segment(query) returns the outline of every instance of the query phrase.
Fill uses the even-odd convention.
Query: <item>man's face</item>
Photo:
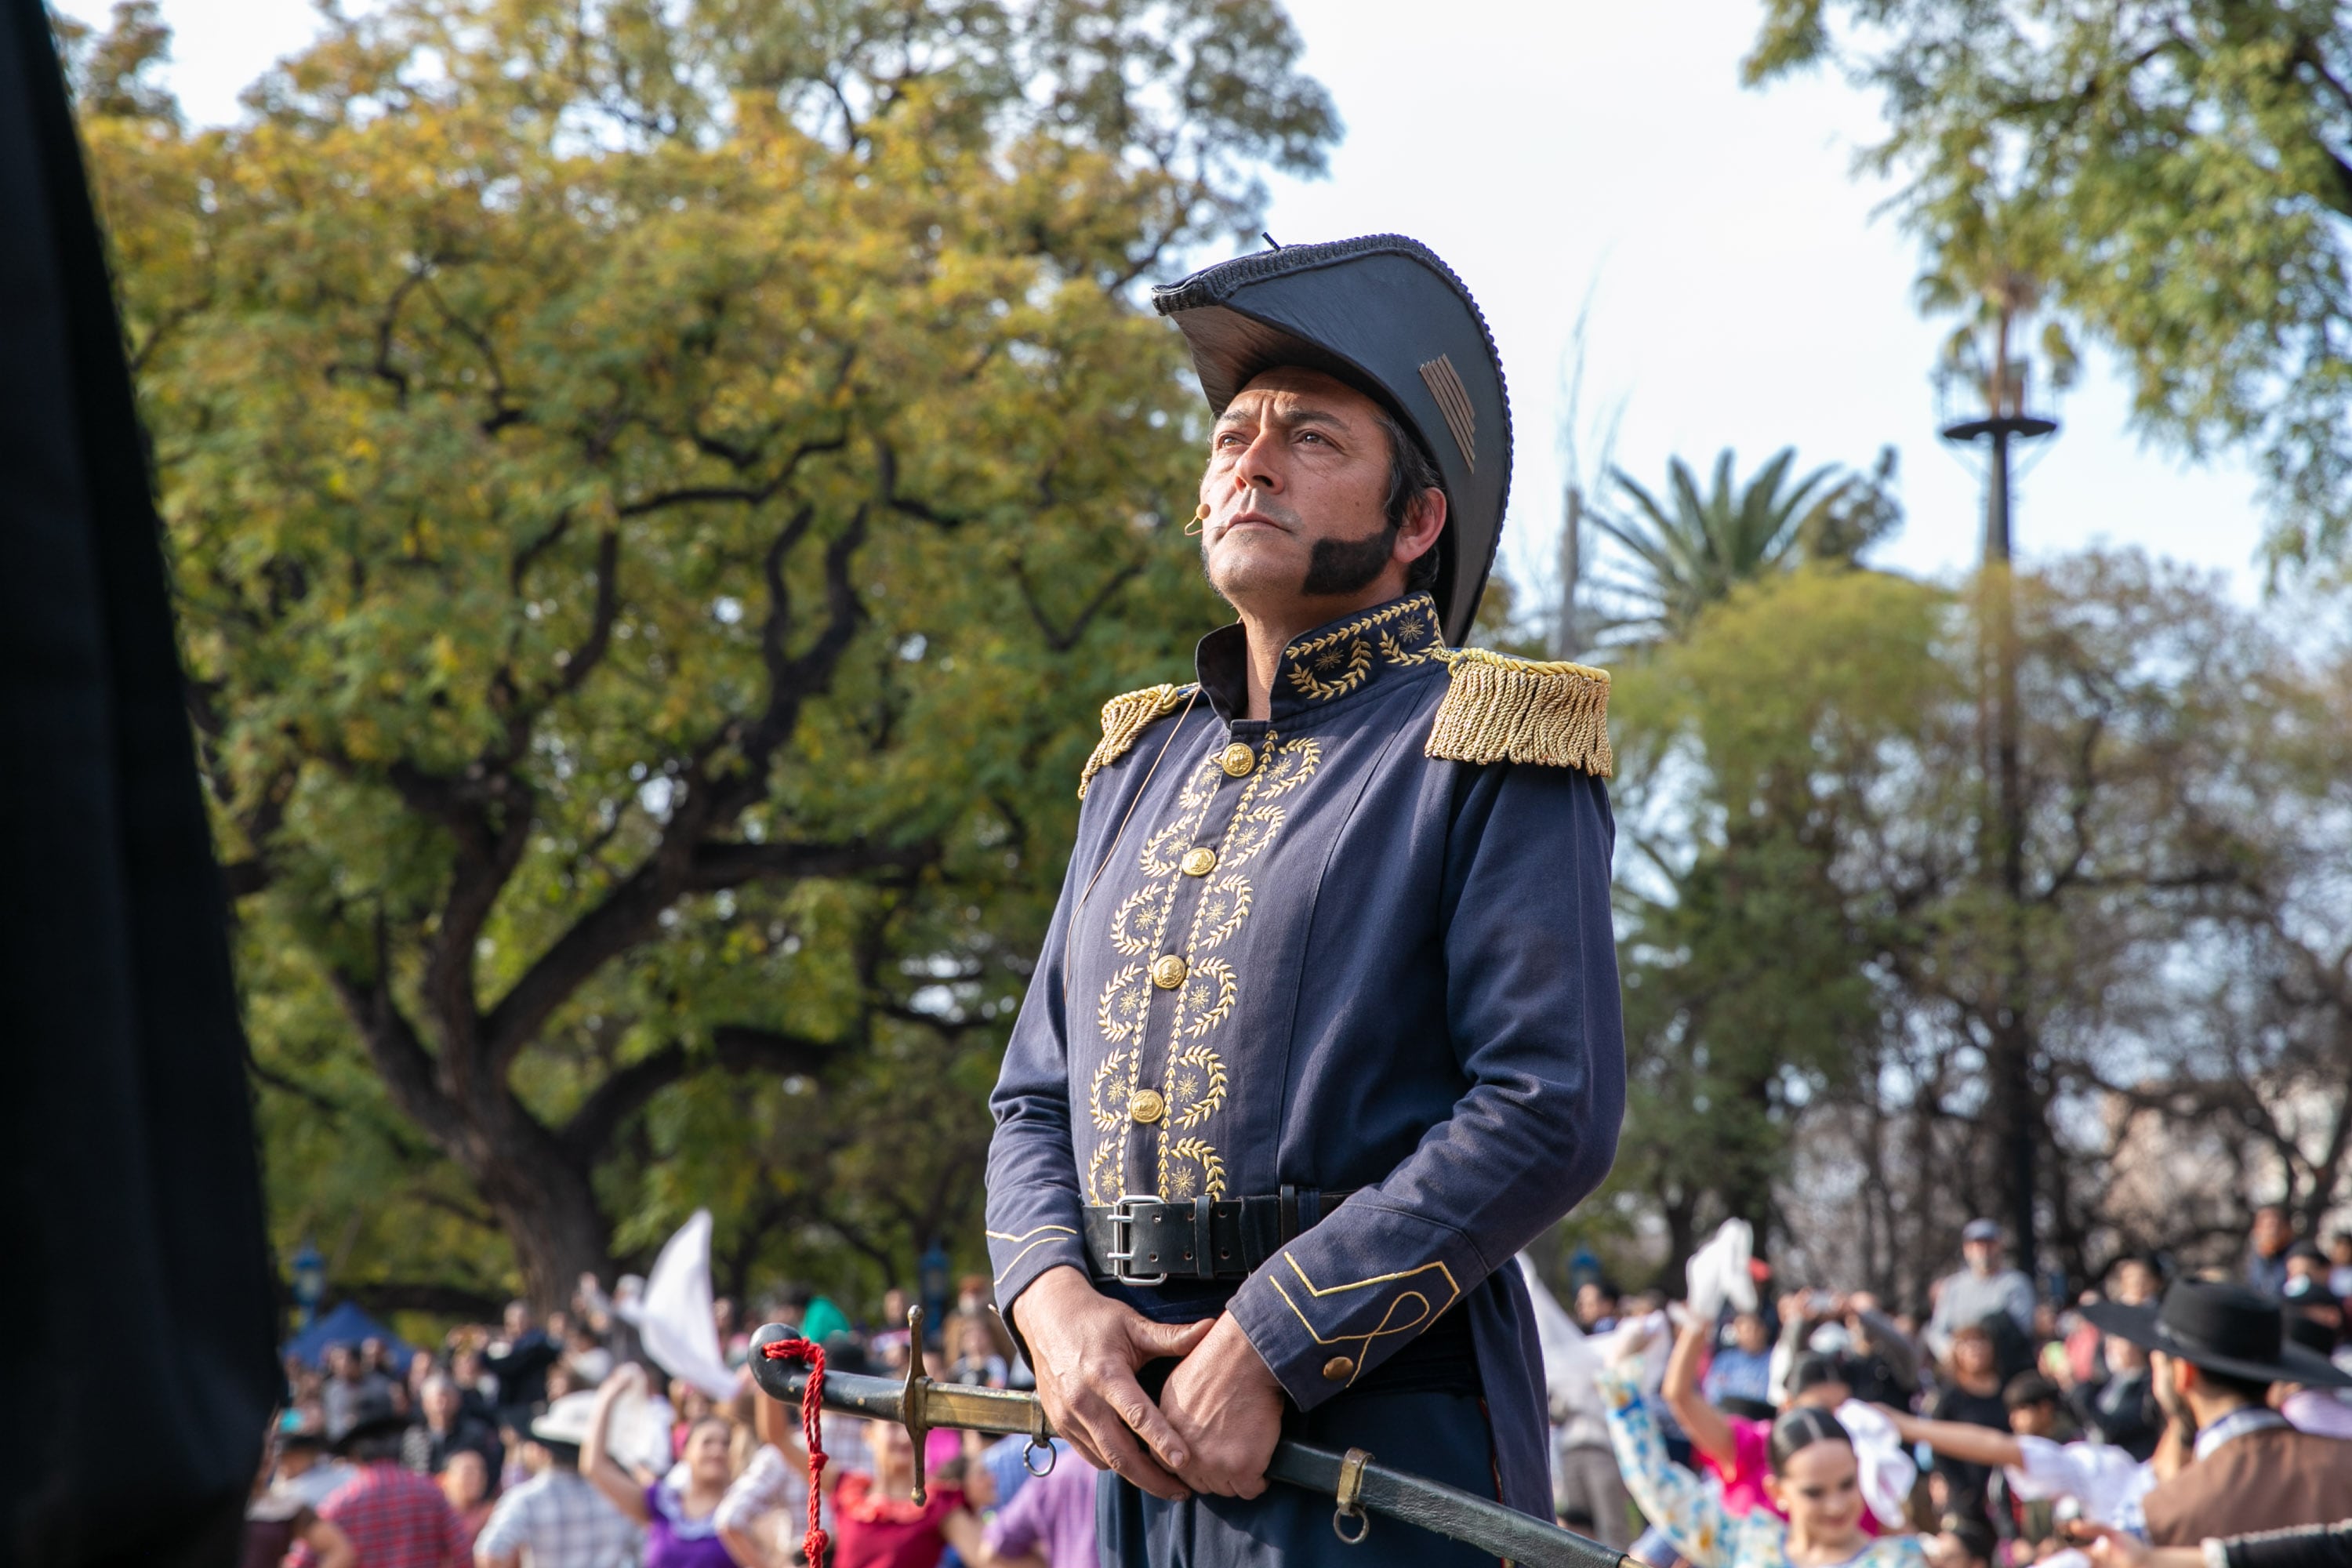
[[[1601,1287],[1589,1283],[1580,1288],[1575,1298],[1576,1314],[1581,1325],[1588,1328],[1612,1314],[1615,1303]]]
[[[2265,1255],[2274,1255],[2290,1244],[2292,1234],[2284,1212],[2274,1207],[2266,1207],[2257,1212],[2252,1227],[2253,1245]]]
[[[1752,1312],[1741,1312],[1735,1317],[1733,1327],[1735,1342],[1740,1350],[1750,1354],[1760,1353],[1768,1348],[1769,1339],[1765,1325],[1760,1316]]]
[[[1238,609],[1293,618],[1301,607],[1368,597],[1385,578],[1401,592],[1406,565],[1433,545],[1444,521],[1442,496],[1433,491],[1408,526],[1391,533],[1385,511],[1391,453],[1378,405],[1369,397],[1318,372],[1282,367],[1258,375],[1236,396],[1215,426],[1199,497],[1210,510],[1202,530],[1204,569],[1213,586]]]
[[[503,1323],[506,1335],[510,1340],[519,1339],[528,1332],[531,1326],[531,1312],[527,1303],[518,1300],[509,1304],[504,1313]]]
[[[2011,1408],[2009,1413],[2010,1427],[2015,1436],[2046,1437],[2055,1427],[2055,1407],[2047,1404],[2035,1404]]]
[[[2115,1277],[2114,1299],[2122,1304],[2137,1305],[2156,1299],[2158,1293],[2158,1282],[2154,1272],[2145,1262],[2130,1260],[2117,1267]]]
[[[1989,1240],[1974,1240],[1964,1243],[1963,1255],[1970,1269],[1979,1277],[1989,1277],[1996,1271],[2000,1259],[2001,1250],[1999,1242]]]
[[[2149,1352],[2135,1342],[2118,1336],[2109,1335],[2103,1339],[2103,1356],[2111,1373],[2121,1375],[2146,1370],[2148,1364]]]
[[[446,1429],[452,1424],[459,1407],[459,1396],[454,1384],[439,1378],[426,1384],[424,1393],[424,1408],[428,1418],[436,1428]]]

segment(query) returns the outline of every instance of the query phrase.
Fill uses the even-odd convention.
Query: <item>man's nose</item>
[[[1283,487],[1278,458],[1283,447],[1278,433],[1265,429],[1255,438],[1235,467],[1235,475],[1244,487],[1279,492]]]

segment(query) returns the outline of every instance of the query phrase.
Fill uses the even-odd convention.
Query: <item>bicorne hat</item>
[[[1416,435],[1437,465],[1448,499],[1448,522],[1439,540],[1440,569],[1434,595],[1447,639],[1458,645],[1469,629],[1498,543],[1512,458],[1509,406],[1500,363],[1484,317],[1461,280],[1427,247],[1400,235],[1377,235],[1325,243],[1278,247],[1219,263],[1152,292],[1155,308],[1182,329],[1212,413],[1220,415],[1249,380],[1269,369],[1293,365],[1330,374],[1381,403]]]
[[[2316,1387],[2352,1387],[2352,1378],[2325,1357],[2287,1340],[2278,1302],[2240,1286],[2213,1281],[2179,1280],[2167,1290],[2158,1308],[2103,1302],[2084,1306],[2082,1316],[2102,1331],[2218,1373],[2263,1383],[2284,1382]]]

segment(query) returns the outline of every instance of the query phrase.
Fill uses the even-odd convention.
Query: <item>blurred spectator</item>
[[[2245,1273],[2246,1283],[2255,1290],[2275,1299],[2282,1296],[2288,1271],[2287,1255],[2295,1239],[2293,1226],[2284,1206],[2266,1204],[2255,1211],[2250,1235]]]
[[[1940,1362],[1949,1357],[1955,1338],[1963,1328],[1979,1325],[1996,1312],[2009,1318],[2021,1334],[2032,1331],[2036,1302],[2031,1282],[2022,1272],[2006,1268],[2000,1228],[1992,1221],[1981,1218],[1970,1222],[1963,1230],[1962,1250],[1966,1267],[1938,1282],[1934,1313],[1923,1338],[1929,1353]]]
[[[949,1319],[949,1350],[953,1353],[946,1381],[970,1385],[1002,1388],[1007,1385],[1008,1366],[999,1352],[988,1321],[977,1314],[960,1313]]]
[[[560,1362],[559,1345],[536,1325],[530,1303],[520,1299],[508,1303],[503,1319],[504,1338],[487,1346],[481,1358],[483,1368],[499,1381],[497,1396],[500,1422],[521,1428],[528,1424],[532,1411],[550,1401],[546,1383],[548,1371]]]
[[[827,1297],[811,1292],[806,1287],[794,1287],[788,1294],[788,1300],[798,1309],[798,1325],[803,1336],[824,1345],[835,1336],[850,1332],[852,1327],[846,1316]]]
[[[356,1551],[339,1527],[320,1518],[313,1505],[272,1479],[272,1463],[265,1445],[265,1458],[248,1499],[238,1568],[278,1568],[298,1542],[309,1545],[319,1568],[356,1568]]]
[[[632,1317],[642,1297],[644,1279],[638,1275],[623,1275],[616,1281],[613,1295],[607,1298],[593,1273],[582,1274],[574,1297],[582,1318],[610,1353],[614,1365],[645,1360],[641,1338]]]
[[[2329,1293],[2340,1300],[2352,1300],[2352,1232],[2337,1231],[2330,1238],[2330,1254]]]
[[[2101,1358],[2106,1372],[2103,1379],[2076,1386],[2069,1401],[2079,1423],[2100,1440],[2129,1454],[2134,1459],[2145,1461],[2154,1454],[2162,1430],[2162,1417],[2150,1383],[2148,1354],[2143,1348],[2121,1337],[2107,1335],[2102,1337]]]
[[[331,1444],[338,1442],[352,1428],[361,1409],[390,1408],[392,1405],[392,1382],[383,1372],[373,1369],[351,1344],[337,1342],[327,1346],[324,1354],[328,1375],[320,1389],[320,1401],[324,1415],[326,1436]]]
[[[329,1446],[322,1431],[298,1430],[284,1435],[279,1441],[279,1453],[275,1486],[314,1510],[352,1477],[351,1468],[329,1455]]]
[[[495,1474],[503,1458],[503,1447],[494,1428],[486,1420],[467,1410],[454,1381],[445,1373],[433,1373],[424,1382],[422,1419],[407,1430],[402,1457],[411,1469],[428,1475],[439,1474],[454,1452],[469,1449],[484,1458],[488,1474]]]
[[[362,1568],[462,1568],[466,1561],[460,1524],[440,1489],[431,1481],[408,1470],[399,1462],[407,1420],[386,1401],[362,1408],[338,1447],[354,1465],[355,1474],[316,1509],[320,1518],[336,1526],[350,1542]],[[288,1568],[314,1568],[320,1559],[308,1541],[298,1543],[287,1560]]]
[[[2315,1244],[2304,1238],[2292,1243],[2284,1255],[2286,1274],[2280,1291],[2281,1296],[2315,1290],[2326,1292],[2330,1269],[2327,1258]],[[2294,1290],[2299,1281],[2303,1287],[2302,1292]]]
[[[444,1495],[459,1521],[466,1563],[472,1563],[474,1543],[495,1505],[490,1494],[490,1481],[495,1470],[480,1452],[470,1448],[453,1449],[436,1478]]]
[[[1042,1563],[1053,1568],[1098,1568],[1096,1515],[1097,1470],[1067,1445],[1056,1444],[1057,1459],[1046,1476],[1027,1481],[1009,1501],[1003,1501],[982,1532],[982,1552],[974,1560],[982,1568],[991,1563]]]
[[[644,1531],[617,1510],[578,1470],[596,1396],[581,1393],[565,1397],[531,1423],[521,1449],[531,1477],[501,1497],[475,1542],[476,1568],[521,1568],[527,1552],[530,1568],[630,1568],[636,1563]]]
[[[2132,1255],[2118,1261],[2111,1270],[2109,1299],[2123,1305],[2138,1305],[2155,1302],[2162,1294],[2163,1274],[2153,1258]]]
[[[733,1568],[733,1560],[720,1535],[716,1513],[733,1479],[730,1424],[718,1415],[705,1415],[690,1426],[678,1456],[683,1478],[667,1477],[642,1485],[606,1453],[606,1434],[614,1405],[622,1398],[649,1391],[643,1366],[632,1364],[611,1376],[596,1394],[579,1461],[582,1472],[619,1512],[647,1530],[644,1568]]]
[[[1925,1413],[1932,1419],[1947,1422],[1968,1423],[2008,1434],[2011,1425],[1992,1337],[1986,1324],[1977,1323],[1962,1326],[1952,1334],[1941,1386]],[[1988,1513],[1990,1467],[1938,1454],[1934,1469],[1948,1488],[1944,1510],[1966,1514]]]
[[[586,1320],[573,1320],[567,1325],[562,1344],[562,1363],[571,1374],[575,1387],[592,1389],[599,1386],[611,1373],[614,1365],[614,1356],[600,1342],[598,1337]]]
[[[1619,1298],[1616,1289],[1604,1279],[1587,1281],[1577,1289],[1572,1309],[1579,1325],[1588,1335],[1606,1333],[1617,1327],[1619,1316]]]
[[[2347,1404],[2339,1390],[2315,1387],[2296,1382],[2283,1381],[2273,1385],[2271,1404],[2297,1430],[2334,1438],[2352,1440],[2352,1404]],[[2284,1324],[2287,1340],[2323,1358],[2330,1357],[2336,1350],[2337,1330],[2315,1316],[2289,1308]]]
[[[1730,1342],[1717,1349],[1701,1385],[1706,1399],[1719,1406],[1727,1396],[1760,1402],[1766,1400],[1769,1379],[1771,1342],[1762,1315],[1752,1310],[1737,1312],[1730,1322]]]

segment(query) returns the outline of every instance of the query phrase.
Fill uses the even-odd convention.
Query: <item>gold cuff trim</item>
[[[1267,1281],[1319,1349],[1355,1344],[1360,1346],[1344,1383],[1351,1386],[1378,1340],[1419,1332],[1461,1298],[1458,1283],[1442,1260],[1346,1284],[1318,1288],[1294,1257],[1286,1250],[1280,1255],[1311,1300],[1318,1300],[1375,1286],[1410,1280],[1433,1273],[1443,1279],[1447,1294],[1444,1302],[1434,1302],[1421,1289],[1403,1289],[1388,1301],[1380,1321],[1370,1331],[1326,1336],[1320,1332],[1276,1274],[1265,1275]],[[1419,1308],[1410,1321],[1399,1321],[1400,1314]]]
[[[1505,761],[1575,768],[1600,777],[1610,777],[1614,765],[1606,726],[1610,678],[1606,671],[1570,663],[1538,663],[1466,647],[1445,653],[1452,677],[1423,752],[1432,758],[1484,763]]]
[[[995,1277],[993,1283],[999,1285],[1029,1252],[1047,1244],[1057,1235],[1075,1237],[1079,1234],[1075,1228],[1058,1224],[1048,1224],[1018,1235],[984,1230],[984,1237],[1016,1244],[1027,1242],[1007,1263],[1003,1271]]]
[[[1114,697],[1101,708],[1101,738],[1084,767],[1077,794],[1084,800],[1093,776],[1129,751],[1147,727],[1183,704],[1185,689],[1164,683]]]

